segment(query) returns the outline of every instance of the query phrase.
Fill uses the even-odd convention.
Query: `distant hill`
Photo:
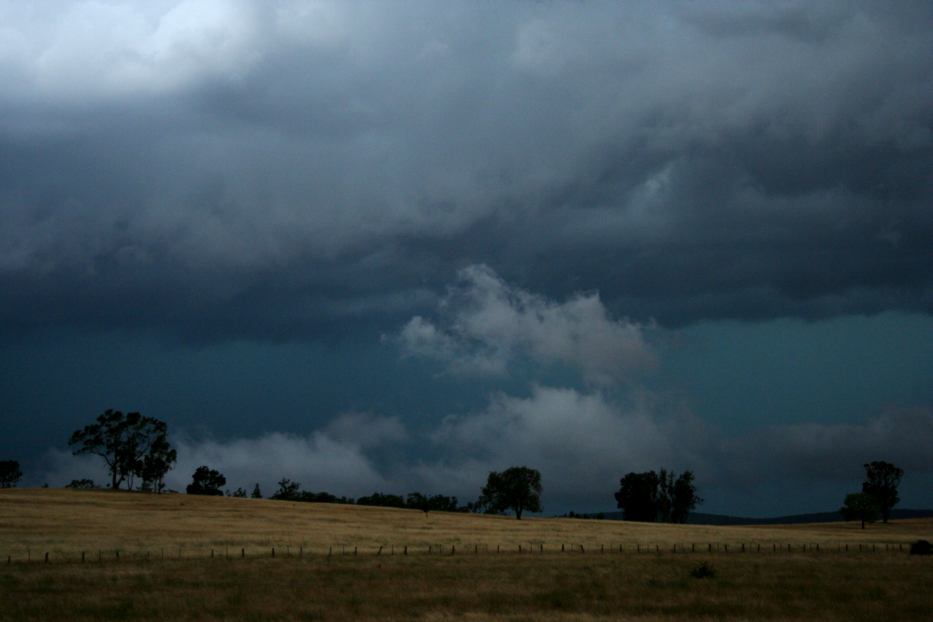
[[[688,520],[688,524],[703,525],[761,525],[800,524],[837,522],[841,520],[839,512],[835,511],[764,518],[753,518],[704,513],[691,513]],[[891,515],[891,519],[925,518],[933,516],[933,509],[893,509]],[[623,514],[619,512],[605,512],[603,518],[611,520],[623,520]]]

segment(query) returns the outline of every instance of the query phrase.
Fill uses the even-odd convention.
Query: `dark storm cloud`
[[[633,3],[269,3],[215,0],[122,6],[90,3],[4,3],[0,58],[0,321],[7,333],[49,324],[148,327],[204,339],[247,336],[279,339],[382,327],[431,307],[457,268],[483,261],[510,281],[553,297],[598,289],[604,302],[619,313],[670,324],[722,317],[830,316],[844,313],[933,309],[931,184],[933,100],[929,3],[756,3],[653,6]]]

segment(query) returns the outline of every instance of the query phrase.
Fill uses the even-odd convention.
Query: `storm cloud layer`
[[[577,2],[157,0],[129,3],[100,0],[0,1],[0,458],[22,459],[30,483],[59,485],[96,467],[69,455],[62,442],[108,406],[169,421],[180,458],[169,484],[181,490],[193,469],[204,462],[225,472],[232,486],[271,485],[283,476],[342,495],[417,489],[472,498],[488,470],[525,462],[544,473],[548,510],[606,509],[618,477],[628,469],[692,468],[713,510],[783,513],[771,503],[785,495],[800,511],[833,507],[867,460],[887,459],[907,468],[916,504],[930,506],[933,336],[933,6],[928,2]],[[808,481],[827,484],[831,496],[809,497]]]
[[[325,337],[410,317],[434,306],[438,290],[463,266],[483,262],[514,283],[554,297],[597,289],[610,310],[676,326],[705,318],[819,317],[890,310],[929,312],[933,307],[931,186],[933,99],[929,3],[719,3],[651,5],[641,3],[273,2],[210,0],[133,3],[2,2],[0,65],[0,319],[7,334],[41,326],[143,327],[195,339]]]

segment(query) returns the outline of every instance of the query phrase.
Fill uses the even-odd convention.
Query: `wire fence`
[[[326,547],[284,546],[243,546],[197,547],[184,546],[146,550],[99,549],[76,551],[43,551],[36,553],[30,548],[5,555],[7,565],[27,563],[108,563],[175,560],[288,559],[376,556],[535,555],[575,554],[608,555],[689,555],[693,554],[746,555],[881,553],[903,553],[909,551],[910,545],[903,543],[775,543],[722,543],[706,542],[681,544],[593,544],[566,543],[558,545],[530,544],[434,544],[361,546],[340,544]]]

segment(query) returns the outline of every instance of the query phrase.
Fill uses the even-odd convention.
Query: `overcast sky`
[[[609,510],[623,473],[664,467],[695,470],[705,511],[764,515],[833,509],[860,484],[863,462],[886,459],[906,469],[902,507],[933,507],[933,14],[930,2],[312,2],[225,0],[82,1],[0,0],[0,458],[21,460],[29,486],[99,475],[99,465],[70,457],[66,437],[105,409],[138,410],[167,421],[180,458],[169,485],[182,489],[200,463],[223,470],[234,488],[291,477],[306,488],[350,495],[417,490],[475,499],[488,471],[522,463],[542,470],[545,512]]]

